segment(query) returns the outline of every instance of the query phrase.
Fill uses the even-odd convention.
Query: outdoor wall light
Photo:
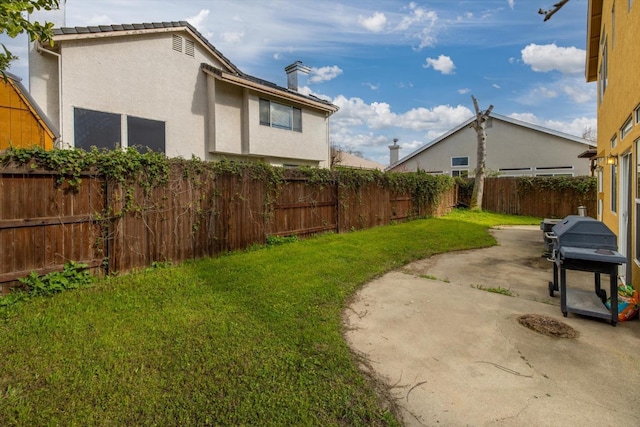
[[[617,160],[618,156],[616,155],[609,155],[606,157],[606,161],[608,165],[615,165],[617,164]]]

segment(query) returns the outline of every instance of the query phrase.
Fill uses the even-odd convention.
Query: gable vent
[[[180,36],[174,35],[172,37],[172,46],[173,50],[180,52],[182,52],[182,39]]]
[[[185,40],[185,54],[190,56],[194,57],[195,46],[194,41],[190,40]]]

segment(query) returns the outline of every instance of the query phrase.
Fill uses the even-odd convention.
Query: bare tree
[[[590,126],[586,126],[584,130],[583,129],[582,138],[592,142],[597,142],[597,136],[596,129]]]
[[[330,152],[330,167],[332,168],[341,164],[343,159],[343,154],[342,156],[343,151],[339,145],[331,145]]]
[[[480,110],[476,99],[473,95],[471,96],[476,113],[476,120],[470,124],[475,129],[477,136],[477,165],[475,175],[475,179],[470,206],[472,210],[482,210],[482,203],[484,187],[484,182],[486,174],[486,123],[494,106],[490,105],[488,109],[484,112]]]
[[[545,16],[544,21],[548,20],[567,3],[568,3],[569,0],[562,0],[552,6],[554,7],[548,10],[543,10],[541,7],[538,12],[538,13]]]

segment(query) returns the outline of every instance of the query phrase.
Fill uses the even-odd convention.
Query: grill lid
[[[617,252],[617,236],[602,222],[589,217],[585,217],[577,215],[570,215],[565,218],[559,223],[553,226],[552,230],[557,238],[557,244],[559,247],[566,246],[582,248],[599,249],[609,249]]]

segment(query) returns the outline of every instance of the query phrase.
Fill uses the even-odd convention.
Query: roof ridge
[[[187,21],[181,20],[182,21],[144,22],[125,24],[113,24],[101,25],[83,26],[65,27],[53,28],[53,36],[62,35],[102,33],[115,33],[123,31],[163,29],[182,28],[186,28],[190,31],[206,46],[210,49],[218,56],[236,73],[243,76],[245,74],[234,64],[191,24]]]

